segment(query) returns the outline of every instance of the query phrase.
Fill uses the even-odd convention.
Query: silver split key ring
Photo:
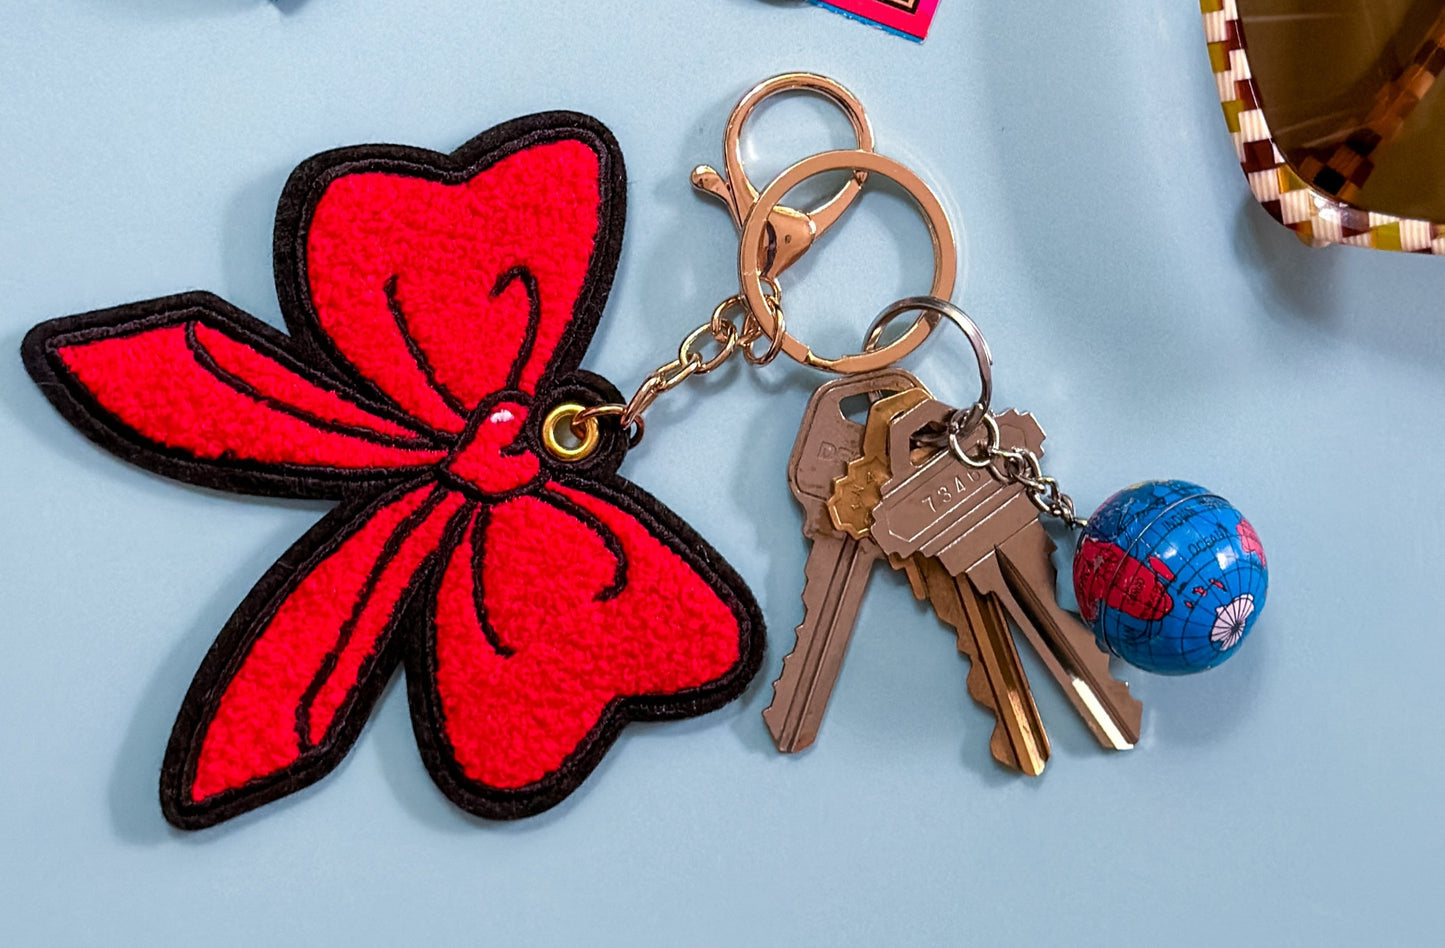
[[[959,459],[970,466],[987,467],[989,462],[986,458],[981,462],[967,454],[962,441],[982,424],[990,428],[990,444],[998,442],[998,434],[990,410],[992,387],[991,367],[992,357],[987,342],[977,324],[961,308],[949,301],[935,296],[915,296],[901,299],[889,305],[874,319],[865,336],[864,351],[871,351],[877,347],[886,329],[901,316],[916,312],[948,319],[964,333],[976,357],[980,379],[980,395],[970,407],[956,410],[946,424],[947,445]]]

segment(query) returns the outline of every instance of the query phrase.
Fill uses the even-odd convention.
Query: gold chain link
[[[677,358],[660,366],[647,376],[626,404],[609,403],[586,408],[570,418],[570,426],[579,437],[602,418],[616,418],[620,428],[629,432],[629,441],[634,446],[640,441],[645,430],[643,415],[660,395],[676,387],[694,375],[706,375],[721,367],[739,350],[751,365],[767,365],[781,353],[784,319],[780,290],[774,279],[763,277],[770,292],[765,298],[778,327],[767,350],[759,354],[754,348],[755,343],[766,336],[760,323],[748,309],[744,297],[739,294],[728,297],[716,306],[710,319],[690,332],[679,345]],[[698,348],[710,339],[719,347],[711,357],[705,356]],[[736,317],[742,314],[741,325]]]

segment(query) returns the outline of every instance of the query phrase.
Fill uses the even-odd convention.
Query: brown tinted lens
[[[1445,67],[1445,0],[1237,0],[1248,56],[1266,118],[1277,143],[1293,168],[1315,187],[1367,210],[1445,222],[1445,80],[1435,81]]]

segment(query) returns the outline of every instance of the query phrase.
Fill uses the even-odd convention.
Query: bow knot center
[[[443,470],[454,478],[464,490],[486,496],[505,494],[525,486],[540,475],[541,465],[536,455],[519,442],[529,411],[528,406],[516,401],[500,401],[477,409],[456,447],[443,464]]]

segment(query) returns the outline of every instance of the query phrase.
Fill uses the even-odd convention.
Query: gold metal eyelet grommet
[[[560,461],[567,462],[578,462],[591,456],[600,444],[600,426],[595,416],[586,416],[580,423],[580,432],[573,422],[585,411],[585,406],[575,402],[564,402],[553,408],[545,418],[541,430],[541,439],[546,450]],[[571,435],[571,443],[563,442],[564,435]]]

